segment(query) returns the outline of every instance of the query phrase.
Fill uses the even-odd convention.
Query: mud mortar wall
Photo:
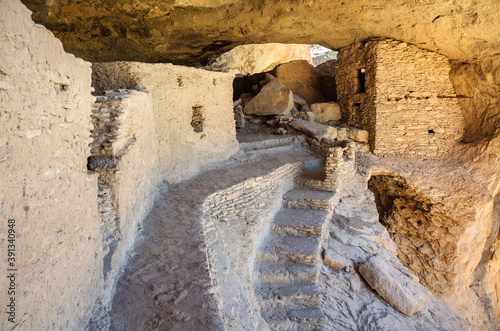
[[[448,151],[460,141],[464,133],[465,124],[461,108],[449,77],[450,65],[447,58],[439,54],[421,49],[415,46],[391,40],[371,41],[366,44],[357,43],[340,50],[337,70],[338,74],[337,91],[344,118],[352,125],[368,130],[370,134],[370,146],[374,154],[381,156],[412,157],[434,159],[443,157]],[[359,71],[365,69],[364,75]]]
[[[152,64],[132,62],[114,62],[110,63],[97,63],[93,65],[93,85],[98,93],[108,90],[124,88],[147,91],[152,95],[154,116],[159,144],[159,150],[161,169],[161,179],[170,182],[176,182],[190,177],[202,169],[228,157],[236,151],[238,146],[232,109],[232,84],[235,75],[166,64]],[[193,126],[193,115],[196,109],[196,114],[201,114],[203,121],[202,125]]]
[[[250,329],[265,329],[267,325],[260,315],[260,309],[257,303],[253,290],[251,273],[255,258],[255,253],[262,235],[267,232],[274,214],[281,206],[281,199],[283,194],[294,187],[294,178],[302,169],[302,163],[294,163],[285,165],[266,175],[250,179],[208,196],[203,206],[205,235],[210,271],[214,287],[218,290],[219,306],[225,324],[230,327],[236,327],[235,320],[241,328],[243,323]]]
[[[0,277],[0,329],[7,330],[17,325],[17,329],[30,330],[80,330],[84,329],[103,284],[102,273],[102,250],[97,211],[97,175],[89,175],[87,171],[87,158],[90,154],[90,112],[94,99],[91,95],[91,65],[64,52],[62,45],[50,32],[32,22],[30,13],[19,1],[0,1],[0,8],[0,110],[0,236],[0,259],[5,272],[7,257],[7,219],[14,219],[16,235],[16,313],[15,324],[7,321],[7,277]]]
[[[376,133],[374,154],[388,156],[428,158],[432,159],[441,157],[460,141],[464,133],[465,124],[461,108],[449,77],[450,65],[447,58],[437,53],[423,50],[415,46],[394,41],[390,42],[377,42],[376,91]]]
[[[366,45],[360,42],[358,42],[339,50],[337,57],[336,70],[337,96],[337,102],[341,109],[343,119],[352,126],[369,131],[369,144],[373,150],[376,136],[375,89],[375,72],[377,55],[372,44]],[[365,70],[364,81],[364,92],[359,77],[360,73],[363,69]]]
[[[132,247],[142,221],[151,209],[159,190],[159,169],[158,142],[151,98],[148,93],[130,90],[108,91],[105,96],[98,97],[93,109],[92,117],[94,122],[92,150],[92,159],[97,160],[106,160],[111,162],[95,162],[96,166],[103,165],[103,169],[93,169],[99,173],[99,192],[98,199],[101,222],[104,261],[102,270],[105,281],[105,286],[92,319],[92,328],[97,329],[105,328],[108,322],[104,315],[110,304],[117,278],[125,265],[127,254]]]

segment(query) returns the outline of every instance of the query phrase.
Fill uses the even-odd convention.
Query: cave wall
[[[93,63],[93,85],[98,93],[108,90],[124,88],[147,91],[151,94],[153,105],[154,118],[159,145],[160,167],[160,179],[170,182],[176,182],[188,178],[204,168],[214,164],[231,156],[238,148],[235,125],[232,108],[233,84],[234,74],[216,72],[167,64],[152,64],[132,62]],[[202,127],[195,127],[200,119],[202,123]],[[193,119],[195,112],[199,112],[198,119]]]
[[[466,62],[452,61],[450,75],[450,79],[457,94],[463,96],[459,100],[461,106],[464,110],[465,130],[463,141],[467,143],[480,142],[488,141],[498,136],[498,130],[500,123],[500,56],[483,58],[479,61]],[[497,154],[500,150],[497,146],[493,152]]]
[[[0,304],[1,308],[0,329],[5,330],[15,327],[25,329],[84,329],[103,284],[102,273],[102,248],[97,209],[97,176],[87,173],[87,158],[90,154],[91,105],[95,101],[91,94],[91,64],[64,52],[62,45],[47,29],[32,22],[30,13],[19,1],[0,1],[0,8],[0,125],[2,129],[0,133],[0,258],[4,272],[0,280]],[[15,293],[16,313],[15,324],[7,320],[7,286],[7,219],[15,219],[15,252],[16,286]]]
[[[464,121],[462,111],[449,78],[450,65],[447,58],[439,54],[421,49],[415,46],[397,41],[382,40],[354,44],[340,50],[338,57],[338,85],[339,103],[349,124],[368,130],[370,134],[370,145],[374,154],[380,156],[429,158],[430,159],[443,157],[460,141],[464,132]]]

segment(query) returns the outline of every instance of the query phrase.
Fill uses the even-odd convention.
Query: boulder
[[[295,119],[289,123],[289,126],[314,138],[320,141],[326,139],[333,140],[337,138],[337,131],[334,127],[318,123],[308,121],[299,119]]]
[[[245,114],[262,116],[277,115],[289,115],[294,105],[292,92],[287,88],[277,79],[272,79],[269,83],[264,86],[260,92],[245,105],[244,112]]]
[[[307,101],[300,97],[300,96],[293,94],[293,99],[294,103],[300,105],[300,106],[304,106],[307,105]]]
[[[312,112],[312,120],[316,122],[322,123],[330,121],[336,121],[341,120],[342,116],[339,105],[334,102],[330,103],[317,103],[305,106],[303,110],[308,112]]]
[[[328,101],[323,95],[321,91],[317,88],[306,83],[301,83],[299,82],[294,85],[294,90],[291,90],[295,93],[300,96],[307,101],[307,103],[311,104],[312,103],[317,103],[326,102]]]
[[[306,100],[309,104],[327,101],[320,91],[321,87],[321,82],[315,71],[315,68],[308,62],[299,60],[279,65],[275,70],[275,74],[278,79],[295,94]]]
[[[425,298],[420,288],[410,278],[399,271],[394,266],[376,255],[371,257],[365,262],[359,266],[359,272],[370,286],[388,303],[393,307],[405,315],[410,316],[424,308]]]

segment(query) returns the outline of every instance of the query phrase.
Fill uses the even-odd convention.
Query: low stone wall
[[[92,133],[94,140],[92,144],[92,155],[89,159],[89,166],[99,174],[98,202],[101,219],[101,232],[103,248],[103,277],[105,281],[104,288],[96,306],[91,325],[96,330],[108,325],[104,315],[109,308],[117,278],[125,265],[127,258],[127,254],[132,247],[140,224],[150,210],[157,196],[160,181],[159,176],[159,167],[158,144],[151,100],[149,93],[130,90],[118,90],[116,91],[107,91],[104,96],[98,97],[92,115],[94,126]]]
[[[154,64],[131,62],[93,63],[93,85],[99,95],[104,91],[124,88],[148,91],[152,98],[154,117],[159,144],[161,179],[170,182],[178,182],[194,175],[199,171],[231,156],[238,148],[233,114],[232,89],[234,74],[208,71],[169,64]]]
[[[344,188],[346,184],[354,175],[356,171],[355,154],[356,144],[353,142],[349,142],[347,148],[337,147],[328,148],[325,164],[325,178],[320,180],[318,179],[306,179],[298,178],[296,185],[299,187],[306,187],[323,191],[340,192]]]
[[[281,206],[283,194],[294,187],[294,179],[304,166],[301,162],[284,165],[266,175],[250,179],[208,196],[203,206],[204,216],[204,224],[207,252],[213,284],[221,298],[219,307],[225,324],[229,327],[242,327],[241,324],[236,325],[235,320],[239,323],[247,323],[247,327],[251,329],[265,329],[267,324],[261,317],[259,308],[253,290],[251,272],[255,258],[255,254],[262,236],[268,229],[275,213]]]

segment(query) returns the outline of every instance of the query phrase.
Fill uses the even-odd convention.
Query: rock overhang
[[[67,51],[89,61],[111,61],[120,60],[150,62],[168,62],[187,65],[197,65],[205,63],[211,58],[242,44],[277,42],[282,43],[316,43],[335,49],[372,37],[387,37],[414,44],[420,47],[441,53],[452,59],[469,60],[486,57],[500,53],[500,43],[498,35],[500,4],[497,0],[485,0],[475,3],[465,0],[451,2],[442,0],[422,2],[418,1],[386,0],[375,3],[363,0],[351,1],[303,1],[283,0],[279,1],[183,0],[168,1],[154,0],[147,3],[137,0],[130,0],[123,3],[106,0],[95,0],[63,3],[46,0],[22,0],[33,12],[33,19],[50,29],[63,43]]]

